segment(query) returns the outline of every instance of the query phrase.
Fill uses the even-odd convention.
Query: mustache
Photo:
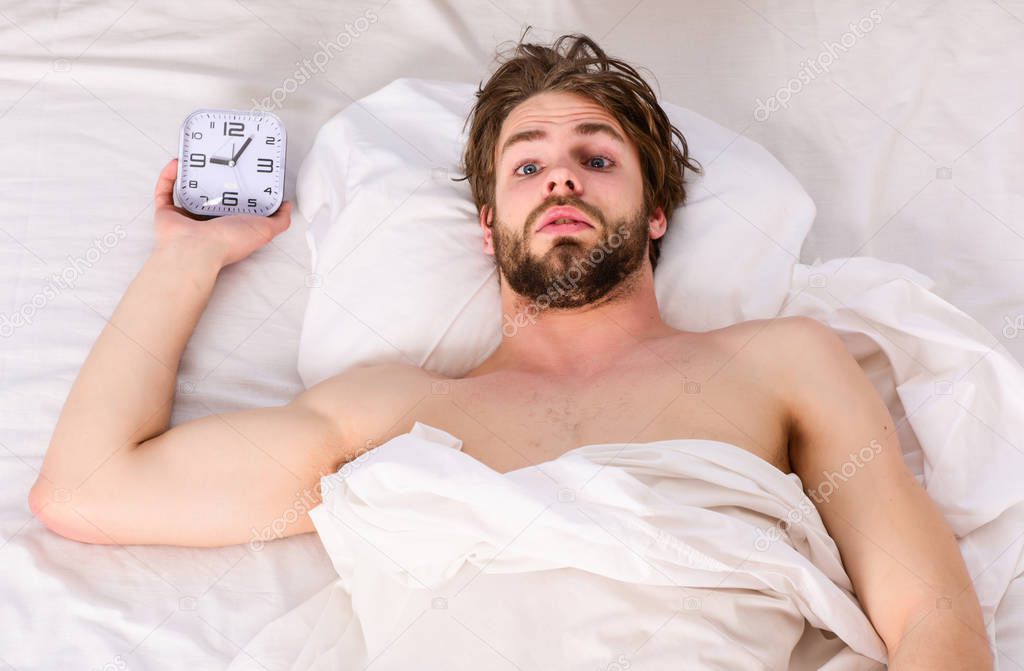
[[[541,215],[552,207],[573,207],[587,216],[597,229],[602,230],[606,227],[604,218],[599,210],[577,198],[569,197],[552,197],[542,203],[527,216],[524,226],[526,236],[535,228],[534,224]]]

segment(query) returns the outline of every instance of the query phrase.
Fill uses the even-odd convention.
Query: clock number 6
[[[238,203],[238,192],[223,192],[222,197],[222,204],[226,206],[236,206]]]

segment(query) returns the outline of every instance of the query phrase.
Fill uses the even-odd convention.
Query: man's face
[[[504,121],[495,152],[496,183],[494,208],[481,211],[486,251],[494,254],[502,277],[514,292],[534,301],[546,293],[545,306],[557,308],[577,308],[597,301],[624,282],[633,280],[647,257],[648,239],[664,234],[664,218],[660,208],[652,214],[644,211],[642,173],[637,149],[613,116],[597,103],[573,93],[547,92],[533,96],[516,107]],[[555,207],[574,208],[590,226],[568,224],[576,215],[571,213],[558,224],[543,226]]]

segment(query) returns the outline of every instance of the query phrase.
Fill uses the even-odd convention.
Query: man
[[[479,92],[463,163],[479,210],[484,253],[494,255],[499,271],[503,323],[519,324],[481,366],[454,380],[404,364],[356,367],[316,385],[282,407],[215,415],[168,429],[178,362],[222,267],[242,259],[290,226],[290,202],[270,218],[235,216],[197,223],[171,203],[176,162],[167,163],[154,190],[157,244],[90,353],[65,403],[29,505],[54,532],[87,543],[213,545],[241,544],[292,506],[299,491],[315,490],[320,477],[408,430],[416,420],[461,437],[464,452],[502,473],[547,462],[582,444],[706,438],[735,444],[787,473],[795,472],[809,493],[865,446],[875,445],[874,455],[827,497],[813,500],[838,547],[859,599],[889,651],[891,669],[992,668],[978,601],[951,529],[904,465],[894,422],[869,381],[835,334],[813,319],[793,318],[748,322],[709,332],[683,332],[667,326],[659,314],[652,279],[670,213],[685,200],[683,172],[698,169],[646,83],[626,64],[610,58],[586,36],[563,36],[551,47],[522,43]],[[309,515],[303,515],[280,535],[315,531]]]

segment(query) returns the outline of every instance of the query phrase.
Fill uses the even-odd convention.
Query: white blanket
[[[427,669],[754,669],[882,669],[886,650],[856,600],[834,544],[796,474],[787,475],[760,458],[733,445],[714,440],[688,439],[629,444],[614,443],[580,446],[555,460],[502,475],[460,451],[462,441],[441,430],[419,424],[321,481],[325,501],[310,512],[340,578],[290,614],[269,625],[234,662],[231,671],[250,668],[313,669]]]

